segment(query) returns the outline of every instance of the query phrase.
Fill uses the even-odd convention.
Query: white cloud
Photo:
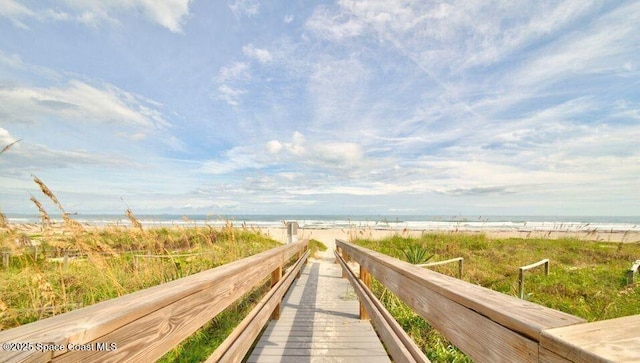
[[[222,67],[219,72],[218,81],[222,83],[229,81],[245,80],[249,80],[251,77],[249,72],[249,68],[247,64],[243,62],[234,62],[231,66],[227,67]]]
[[[250,81],[251,77],[248,64],[243,62],[234,62],[233,64],[227,67],[222,67],[219,72],[217,79],[219,85],[217,89],[217,96],[232,106],[239,106],[241,96],[247,92],[242,87],[242,82]]]
[[[27,18],[31,18],[41,21],[66,21],[73,20],[87,25],[96,27],[104,22],[111,23],[118,23],[118,17],[124,14],[137,12],[141,13],[150,20],[174,32],[181,32],[184,21],[189,14],[189,7],[192,0],[114,0],[110,1],[92,0],[65,0],[64,4],[68,7],[68,12],[58,10],[61,4],[57,4],[55,8],[29,8],[12,0],[3,0],[0,4],[0,15],[10,18],[17,26],[26,27],[22,21]]]
[[[266,144],[266,148],[268,152],[272,154],[276,154],[282,150],[283,146],[279,141],[275,140],[271,140]]]
[[[35,13],[25,6],[13,0],[4,0],[0,2],[0,16],[2,16],[11,19],[15,26],[20,27],[18,28],[28,29],[28,26],[22,22],[22,19],[36,16]]]
[[[114,86],[106,84],[99,88],[77,80],[71,80],[66,86],[44,88],[26,87],[0,88],[0,102],[4,104],[3,114],[5,121],[10,123],[25,117],[34,122],[44,122],[52,117],[60,121],[71,121],[91,124],[96,123],[129,125],[141,128],[161,129],[170,126],[158,110],[151,107],[145,99],[122,90]]]
[[[8,145],[17,141],[17,139],[11,136],[8,130],[4,129],[5,128],[0,127],[0,149],[1,149]]]
[[[629,70],[626,66],[631,53],[631,42],[637,32],[636,18],[640,15],[640,3],[631,3],[604,14],[587,25],[585,30],[566,33],[555,42],[551,42],[530,57],[515,74],[509,74],[509,80],[517,87],[528,86],[547,87],[558,82],[582,76],[602,74],[611,74]]]
[[[318,37],[338,41],[348,38],[356,37],[362,33],[363,29],[363,24],[356,18],[344,13],[335,14],[325,7],[318,7],[313,14],[306,22],[304,27],[309,30]]]
[[[260,4],[258,0],[236,0],[235,2],[229,3],[229,7],[233,13],[237,17],[252,17],[258,15],[260,11]]]
[[[268,50],[264,49],[256,48],[251,44],[242,47],[244,54],[249,57],[257,60],[261,63],[269,63],[273,58],[271,54]]]
[[[218,97],[226,102],[230,105],[234,106],[238,106],[240,102],[239,103],[240,98],[245,92],[245,91],[233,88],[225,84],[223,84],[218,87]]]

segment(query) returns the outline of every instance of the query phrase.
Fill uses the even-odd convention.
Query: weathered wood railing
[[[284,294],[308,257],[307,240],[277,248],[203,272],[60,315],[8,330],[0,332],[0,343],[21,343],[21,345],[3,346],[4,350],[0,358],[1,362],[56,362],[79,361],[121,362],[126,361],[149,362],[159,358],[234,302],[270,276],[273,288],[251,313],[214,354],[214,361],[235,361],[249,349],[253,339],[247,337],[256,336],[279,304]],[[283,276],[282,267],[294,256],[298,257],[296,261]]]
[[[586,324],[584,319],[529,302],[428,270],[365,248],[336,239],[336,246],[346,260],[354,260],[363,269],[401,299],[455,345],[477,362],[593,362],[616,361],[640,361],[640,315]]]
[[[442,261],[433,262],[421,264],[417,264],[416,266],[421,267],[432,267],[439,266],[455,262],[459,263],[458,264],[458,278],[460,279],[462,278],[463,270],[464,258],[462,257],[458,257],[456,258],[450,259]]]
[[[529,265],[523,266],[519,268],[518,285],[518,295],[520,299],[524,299],[524,272],[537,267],[544,265],[545,271],[545,275],[549,275],[550,267],[550,263],[549,259],[545,259]]]
[[[356,293],[360,302],[360,319],[370,319],[383,342],[394,361],[399,363],[412,362],[430,362],[422,352],[375,296],[370,290],[371,277],[369,273],[364,267],[360,266],[359,279],[347,265],[347,261],[336,251],[336,261],[342,266],[343,272],[343,277],[348,278]]]

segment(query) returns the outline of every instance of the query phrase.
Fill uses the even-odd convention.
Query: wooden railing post
[[[640,268],[640,260],[636,260],[635,262],[627,273],[627,284],[630,285],[634,283],[634,275],[636,271]]]
[[[361,265],[360,268],[360,279],[367,288],[370,289],[371,285],[371,276],[368,270]],[[360,300],[360,319],[363,320],[369,320],[370,318],[365,308],[365,305]]]
[[[277,268],[271,273],[271,280],[270,287],[272,288],[279,282],[282,277],[282,265]],[[273,320],[279,320],[281,311],[281,303],[279,302],[272,313],[271,318]]]
[[[346,264],[347,263],[349,262],[349,257],[346,251],[342,250],[342,258]],[[342,278],[347,278],[347,274],[345,270],[343,268],[342,273]]]

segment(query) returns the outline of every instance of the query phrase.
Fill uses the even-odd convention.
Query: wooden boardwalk
[[[368,320],[359,320],[359,304],[356,296],[347,279],[341,278],[341,268],[325,259],[321,261],[310,261],[283,300],[280,319],[271,321],[246,362],[311,362],[315,363],[330,362],[365,362],[370,363],[391,362],[383,346]]]

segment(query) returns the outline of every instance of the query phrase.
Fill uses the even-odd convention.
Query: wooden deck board
[[[316,261],[307,265],[299,278],[283,300],[280,319],[270,322],[247,361],[251,363],[288,362],[311,362],[315,363],[334,362],[344,362],[389,363],[390,359],[369,321],[359,319],[359,303],[352,288],[347,280],[341,278],[340,266],[324,261]]]
[[[638,333],[640,329],[640,315],[619,318],[546,330],[541,335],[541,345],[546,349],[573,362],[640,362],[640,337]]]

